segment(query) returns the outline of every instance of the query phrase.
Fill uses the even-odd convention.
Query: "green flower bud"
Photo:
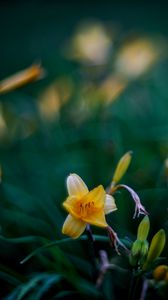
[[[112,181],[112,184],[116,184],[123,176],[127,170],[130,164],[132,157],[132,152],[131,151],[127,152],[124,156],[122,156],[118,163],[115,171],[114,174]]]
[[[149,232],[150,224],[149,217],[146,215],[142,220],[139,225],[138,228],[137,239],[143,241],[145,241],[147,238]]]
[[[141,250],[141,244],[142,244],[140,240],[137,239],[133,244],[132,246],[131,253],[133,256],[138,256],[140,254]]]
[[[132,267],[134,267],[138,265],[138,258],[134,256],[131,254],[129,256],[129,262]]]
[[[130,264],[133,266],[142,265],[144,262],[146,258],[148,251],[148,242],[146,241],[136,240],[133,244],[132,246],[131,253],[129,257]]]
[[[138,262],[139,265],[143,265],[144,261],[145,262],[148,252],[149,244],[148,246],[148,241],[144,240],[146,241],[142,241],[141,245],[141,249],[140,258]]]
[[[138,266],[138,261],[141,248],[141,242],[140,240],[136,240],[133,244],[131,250],[131,252],[129,256],[129,261],[130,263],[134,268],[137,264]]]
[[[155,234],[151,242],[149,250],[147,257],[147,258],[143,267],[144,271],[148,266],[148,265],[152,263],[157,257],[159,257],[165,245],[166,240],[165,231],[162,229]]]
[[[147,256],[149,245],[147,239],[146,241],[142,241],[141,251],[141,255],[143,256]]]

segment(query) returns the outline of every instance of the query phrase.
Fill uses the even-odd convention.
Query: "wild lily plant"
[[[73,238],[78,238],[84,231],[89,225],[93,225],[104,228],[108,231],[109,237],[111,242],[114,246],[118,253],[118,245],[120,245],[126,249],[124,245],[119,239],[117,235],[111,227],[106,223],[105,215],[117,210],[117,208],[113,194],[119,189],[124,189],[128,190],[132,197],[135,202],[135,210],[134,217],[138,216],[141,214],[147,214],[147,211],[141,203],[140,198],[134,190],[128,186],[121,184],[117,184],[123,176],[128,168],[131,161],[132,153],[128,152],[120,159],[113,176],[111,184],[106,189],[101,185],[89,191],[86,185],[82,179],[76,174],[70,174],[67,179],[67,184],[68,196],[63,205],[69,214],[68,215],[63,225],[62,233],[67,235]]]
[[[72,299],[66,298],[66,292],[69,297],[77,295],[79,299],[91,297],[98,300],[109,299],[105,295],[107,295],[118,275],[122,283],[127,282],[127,290],[125,287],[125,292],[128,300],[145,300],[156,295],[164,300],[168,290],[168,265],[165,259],[160,257],[166,242],[166,235],[164,230],[160,229],[153,237],[149,244],[148,237],[150,229],[150,222],[148,214],[145,208],[142,204],[138,195],[132,188],[119,182],[127,170],[130,164],[132,156],[132,152],[127,152],[119,161],[116,168],[110,185],[105,189],[102,184],[90,190],[79,175],[73,173],[68,176],[66,181],[68,196],[63,203],[63,207],[68,213],[62,227],[62,233],[69,237],[54,241],[50,241],[46,239],[41,239],[42,246],[36,249],[20,262],[23,266],[32,257],[38,255],[47,266],[51,266],[47,273],[37,274],[13,291],[13,299],[23,300],[26,295],[42,295],[40,288],[40,283],[44,285],[43,289],[47,295],[52,294],[53,285],[55,288],[56,298],[50,299],[57,299],[57,292],[60,299]],[[136,239],[132,242],[131,238],[120,239],[117,234],[108,223],[105,216],[117,210],[116,201],[114,197],[115,192],[121,189],[126,189],[130,194],[135,203],[135,210],[133,218],[145,215],[138,226]],[[87,290],[85,280],[77,271],[78,267],[62,252],[61,247],[67,245],[71,242],[78,240],[87,242],[88,254],[90,258],[88,264],[92,266],[91,271],[90,283],[87,282]],[[96,226],[106,230],[109,236],[93,234],[91,226]],[[105,287],[106,277],[109,272],[116,274],[111,279],[109,287]],[[56,292],[60,286],[66,286],[67,284],[71,290],[63,293],[62,291]],[[21,243],[22,239],[13,239],[12,242]],[[51,262],[53,259],[55,264],[54,269]],[[102,245],[97,248],[97,241]],[[125,263],[120,263],[121,258]],[[108,243],[104,248],[104,242]],[[23,242],[28,240],[24,237]],[[44,251],[48,253],[42,255]],[[55,267],[58,273],[55,273]],[[9,297],[4,300],[10,300]],[[32,293],[35,289],[35,294]]]

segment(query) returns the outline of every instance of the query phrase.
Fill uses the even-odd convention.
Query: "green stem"
[[[86,233],[88,238],[88,243],[90,255],[91,260],[93,268],[92,267],[93,271],[92,269],[93,275],[93,279],[96,279],[97,278],[98,266],[97,268],[96,256],[95,241],[95,240],[92,233],[90,226],[91,225],[87,225],[86,229]]]
[[[135,282],[135,270],[132,270],[131,279],[130,285],[129,288],[128,296],[128,300],[131,300],[132,299],[133,289]]]
[[[137,291],[140,281],[140,277],[137,277],[136,275],[135,281],[135,285],[133,291],[132,300],[137,300]]]
[[[132,272],[131,280],[129,290],[128,296],[128,300],[136,300],[140,298],[137,298],[137,290],[139,286],[140,280],[142,275],[142,271],[140,270],[133,269]]]

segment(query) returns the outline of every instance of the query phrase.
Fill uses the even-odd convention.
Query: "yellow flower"
[[[77,238],[83,233],[85,229],[87,224],[95,225],[99,227],[107,227],[108,225],[105,219],[105,215],[116,210],[117,209],[114,198],[106,193],[102,185],[99,186],[90,191],[88,189],[86,185],[80,177],[76,174],[70,174],[67,179],[67,189],[69,195],[63,204],[64,207],[69,213],[63,225],[62,233],[67,235],[73,238]]]

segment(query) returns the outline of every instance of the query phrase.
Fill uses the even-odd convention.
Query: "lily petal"
[[[87,224],[84,222],[78,219],[77,219],[71,215],[69,214],[66,219],[63,225],[62,232],[62,233],[71,237],[74,239],[78,238],[84,231],[86,227]]]
[[[104,207],[105,199],[105,191],[102,185],[99,185],[99,186],[90,191],[83,199],[84,203],[87,202],[85,203],[92,202],[90,203],[94,202],[94,205],[95,209],[100,209]]]
[[[70,174],[67,179],[67,186],[68,192],[70,196],[74,196],[81,197],[88,193],[88,189],[86,185],[82,179],[76,174]]]
[[[76,204],[78,200],[79,199],[75,196],[68,196],[66,200],[63,202],[63,206],[68,212],[69,213],[76,218],[79,219],[79,213],[76,209]]]
[[[104,210],[105,214],[108,214],[116,210],[117,210],[116,203],[115,205],[115,200],[111,195],[107,194],[106,193],[105,203]]]
[[[77,197],[73,196],[68,196],[67,199],[63,202],[63,206],[70,214],[71,212],[72,210],[73,212],[76,203],[78,199]]]
[[[102,210],[101,210],[99,211],[87,216],[87,217],[83,219],[85,222],[90,224],[93,225],[100,227],[106,227],[109,225],[106,223],[104,211]]]

